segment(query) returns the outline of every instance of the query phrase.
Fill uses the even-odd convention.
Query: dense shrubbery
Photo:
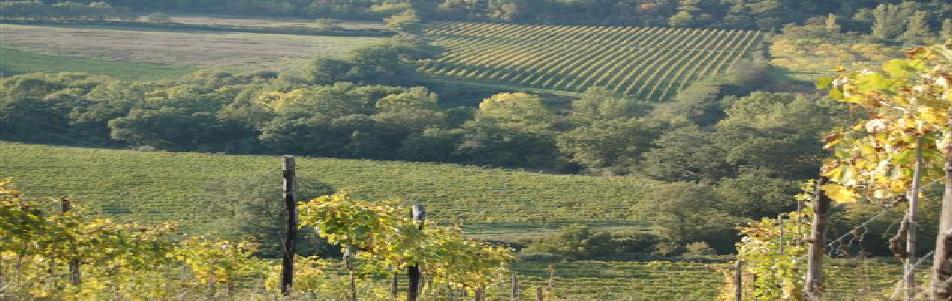
[[[521,252],[528,256],[539,254],[548,254],[576,259],[617,258],[634,255],[650,255],[655,253],[657,245],[661,242],[661,238],[653,234],[647,233],[618,233],[598,232],[588,227],[579,225],[574,225],[560,229],[558,233],[535,240],[529,241],[527,247]]]

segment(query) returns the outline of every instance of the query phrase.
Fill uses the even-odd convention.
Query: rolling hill
[[[462,23],[437,23],[426,28],[426,35],[434,44],[443,48],[444,52],[439,58],[422,61],[419,70],[430,76],[562,91],[580,92],[590,87],[603,87],[618,93],[648,100],[664,100],[697,80],[723,72],[742,59],[762,50],[763,33],[755,31],[711,29],[687,29],[614,26],[571,26]]]

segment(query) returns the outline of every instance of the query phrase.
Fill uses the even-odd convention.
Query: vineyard
[[[440,222],[459,222],[478,235],[515,240],[524,235],[552,231],[565,224],[577,222],[611,230],[636,229],[650,229],[643,221],[631,220],[633,208],[655,181],[639,178],[603,178],[583,176],[549,175],[526,172],[438,164],[332,159],[303,159],[298,161],[298,173],[303,181],[320,181],[340,190],[375,199],[403,198],[428,205],[428,215]],[[38,197],[67,194],[96,210],[118,219],[154,222],[176,221],[191,231],[214,218],[195,211],[216,201],[202,198],[209,185],[225,180],[259,177],[269,171],[280,171],[280,159],[272,156],[233,156],[187,153],[162,153],[41,146],[6,143],[0,143],[0,177],[14,177],[23,190]],[[280,185],[280,174],[273,173],[275,185]]]
[[[569,222],[583,222],[604,230],[649,229],[643,222],[626,221],[624,217],[653,182],[642,179],[544,175],[524,172],[466,167],[443,164],[427,164],[335,159],[302,159],[297,164],[302,181],[316,178],[340,188],[348,188],[361,195],[384,199],[398,196],[426,203],[436,221],[463,223],[467,236],[487,239],[512,241],[545,233]],[[231,156],[187,153],[160,153],[26,145],[0,142],[0,177],[13,176],[24,191],[37,197],[67,195],[93,210],[118,219],[150,223],[173,221],[189,233],[201,233],[203,224],[217,219],[196,212],[197,206],[207,206],[216,200],[201,199],[203,187],[222,178],[255,177],[258,170],[280,169],[278,158],[265,156]],[[730,265],[726,263],[592,261],[550,262],[517,260],[510,265],[518,280],[524,300],[532,299],[534,288],[552,286],[550,296],[572,300],[710,300],[718,294]],[[901,269],[887,260],[852,260],[833,260],[828,292],[831,300],[855,300],[889,291]],[[511,289],[508,277],[496,278],[486,292],[489,299],[505,299]],[[257,280],[240,281],[242,287],[255,291],[266,291]],[[366,282],[368,291],[388,287],[388,279]],[[339,264],[332,263],[326,269],[347,274]],[[572,187],[576,192],[570,193],[561,187]]]
[[[544,89],[579,92],[591,87],[604,87],[617,93],[649,100],[665,100],[695,81],[724,72],[741,60],[760,50],[765,35],[759,32],[738,30],[650,28],[612,26],[570,26],[458,23],[439,23],[426,28],[426,35],[446,52],[440,57],[423,61],[419,69],[426,74],[433,76]]]

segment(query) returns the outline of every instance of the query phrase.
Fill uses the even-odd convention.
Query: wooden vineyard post
[[[519,286],[517,276],[515,272],[513,272],[511,276],[511,287],[510,300],[513,301],[517,300],[519,295]]]
[[[908,193],[909,206],[905,220],[906,224],[906,251],[907,255],[905,261],[903,279],[906,295],[906,300],[911,301],[915,300],[916,291],[915,274],[917,240],[916,229],[916,220],[919,195],[919,189],[921,178],[921,167],[923,159],[922,154],[922,138],[917,138],[916,153],[916,159],[914,167],[912,185]]]
[[[949,260],[952,259],[952,144],[948,144],[944,150],[945,154],[945,166],[944,191],[942,201],[942,207],[939,219],[939,227],[937,233],[936,246],[933,263],[932,286],[931,292],[933,300],[947,300],[952,299],[952,264]],[[952,119],[950,119],[950,127],[952,127]]]
[[[785,245],[784,236],[785,232],[784,225],[784,221],[782,215],[778,215],[779,235],[779,249],[778,251],[779,255],[783,256],[784,254],[784,243]]]
[[[735,297],[735,301],[742,301],[743,294],[742,273],[742,262],[738,259],[735,264],[734,279]]]
[[[416,301],[420,290],[420,286],[421,276],[419,264],[415,264],[408,267],[408,279],[407,301]],[[411,214],[414,221],[418,223],[419,230],[422,230],[424,226],[425,216],[425,209],[423,205],[419,204],[414,204],[412,207]]]
[[[71,250],[70,258],[68,262],[68,266],[70,281],[72,285],[81,285],[81,280],[80,263],[75,250]],[[72,206],[71,201],[66,197],[61,198],[61,211],[64,215],[71,210]]]
[[[355,268],[353,264],[353,260],[352,256],[354,249],[352,245],[347,245],[344,250],[343,259],[345,267],[348,271],[349,285],[349,292],[348,301],[357,301],[357,294]]]
[[[294,192],[295,174],[295,164],[293,156],[283,156],[283,174],[283,196],[286,207],[287,218],[286,233],[283,243],[283,253],[281,283],[281,291],[284,296],[289,296],[293,280],[293,259],[295,252],[295,242],[297,234],[297,206]]]
[[[475,291],[474,296],[474,301],[485,301],[485,292],[483,288],[479,288]]]
[[[815,184],[814,198],[815,202],[814,209],[814,218],[810,240],[810,247],[808,253],[807,269],[804,292],[806,300],[822,300],[823,287],[824,283],[822,267],[822,262],[825,251],[826,240],[825,235],[827,223],[826,219],[831,205],[831,201],[823,191],[821,187],[826,181],[826,177],[821,177]]]
[[[391,294],[393,299],[396,300],[396,299],[398,295],[399,285],[398,276],[397,272],[394,272],[392,276],[391,283]]]
[[[543,287],[540,286],[536,288],[536,301],[544,301],[544,298]]]

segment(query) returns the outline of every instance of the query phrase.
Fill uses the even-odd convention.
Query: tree
[[[408,109],[429,110],[434,111],[439,109],[437,94],[430,92],[425,87],[413,87],[402,93],[388,95],[380,99],[376,102],[375,106],[378,111],[395,111]]]
[[[915,44],[933,36],[933,34],[930,30],[928,20],[929,16],[928,12],[922,11],[917,11],[909,18],[905,31],[902,36],[903,41],[909,44]]]
[[[734,216],[741,216],[755,219],[776,217],[776,215],[794,209],[795,202],[790,200],[800,191],[795,181],[777,178],[772,171],[764,169],[744,169],[736,178],[726,178],[719,181],[714,189],[716,197],[720,203],[720,207]]]
[[[281,199],[281,175],[274,171],[239,179],[220,179],[211,181],[204,186],[204,195],[200,198],[207,201],[195,204],[199,211],[204,211],[210,216],[215,216],[216,220],[206,223],[210,230],[228,240],[239,240],[248,239],[261,245],[258,250],[262,255],[273,257],[281,257],[282,239],[284,234],[287,218],[286,209]],[[314,179],[305,177],[298,177],[295,184],[295,194],[299,202],[334,193],[334,189],[328,185]],[[325,242],[321,241],[311,229],[304,228],[297,238],[299,255],[327,255],[334,250],[328,250]]]
[[[649,150],[652,142],[658,135],[658,126],[649,121],[635,118],[600,120],[587,125],[563,133],[558,136],[557,145],[562,153],[566,154],[570,161],[578,163],[590,169],[610,169],[616,174],[623,174],[627,173],[636,166],[641,154]]]
[[[395,152],[406,133],[397,128],[387,124],[381,124],[369,116],[363,115],[349,115],[333,119],[331,124],[335,130],[347,136],[343,148],[346,157],[357,158],[380,159],[394,159]]]
[[[493,1],[495,2],[490,2],[490,4],[488,16],[493,19],[506,21],[507,22],[512,22],[518,20],[522,15],[522,9],[519,4],[512,2],[505,3],[501,2],[497,2]]]
[[[735,174],[734,167],[723,160],[727,153],[720,146],[714,143],[709,132],[705,132],[696,126],[687,126],[670,130],[664,133],[653,142],[654,147],[643,155],[643,159],[638,172],[656,179],[666,181],[708,181],[713,182],[720,178]]]
[[[354,65],[352,81],[362,84],[379,84],[412,85],[419,79],[416,73],[416,61],[436,54],[437,50],[433,47],[419,41],[394,38],[382,43],[354,50],[351,54],[350,60]]]
[[[720,252],[727,252],[731,250],[734,232],[734,227],[739,221],[718,208],[717,200],[711,188],[705,185],[681,182],[677,182],[660,185],[644,196],[639,206],[633,209],[640,213],[639,217],[652,219],[664,237],[682,245],[693,242],[704,241]]]
[[[402,93],[388,95],[379,99],[376,104],[377,113],[373,117],[376,121],[387,124],[396,128],[402,128],[408,133],[418,133],[427,128],[441,128],[446,126],[446,116],[441,110],[438,104],[438,96],[434,93],[429,92],[426,88],[420,87],[413,87]]]
[[[668,24],[673,27],[688,27],[692,26],[695,22],[694,18],[689,11],[679,11],[678,13],[670,17]]]
[[[462,137],[457,147],[457,151],[463,160],[470,163],[509,167],[556,169],[560,167],[560,159],[555,143],[555,137],[551,131],[530,131],[508,124],[503,124],[492,119],[478,119],[465,123],[461,129]]]
[[[597,120],[608,120],[618,118],[643,116],[650,109],[650,105],[635,102],[632,100],[621,97],[606,89],[594,87],[586,90],[584,94],[579,98],[572,101],[570,114],[574,122],[578,124],[585,124]]]
[[[910,19],[909,18],[916,12],[918,5],[912,1],[905,1],[899,4],[879,4],[873,11],[873,22],[872,33],[874,37],[881,39],[893,39],[898,37],[906,30],[905,26]]]
[[[724,101],[730,106],[726,111],[727,117],[716,124],[716,133],[712,138],[719,147],[725,150],[725,160],[731,164],[778,171],[778,176],[789,179],[805,179],[813,176],[820,164],[820,159],[824,154],[820,149],[822,145],[820,140],[829,129],[844,123],[832,117],[838,110],[837,106],[825,103],[821,100],[787,93],[775,93],[755,92],[746,97],[738,98],[728,98]]]
[[[223,105],[239,91],[212,90],[210,91],[196,85],[182,84],[152,91],[142,106],[131,108],[127,115],[109,121],[110,134],[113,139],[137,146],[144,146],[167,150],[186,150],[219,151],[227,149],[230,143],[254,136],[253,132],[239,124],[220,122],[216,115]]]
[[[305,72],[308,77],[309,82],[316,84],[325,85],[331,84],[342,81],[352,81],[354,76],[353,71],[354,65],[347,61],[339,59],[320,57],[313,61]]]
[[[406,33],[417,33],[422,30],[423,26],[419,17],[414,9],[408,9],[384,19],[385,24],[390,28],[396,31]]]
[[[468,161],[473,163],[515,167],[550,168],[557,165],[558,152],[555,146],[555,134],[550,128],[555,116],[544,105],[538,96],[522,93],[501,93],[485,99],[481,102],[473,120],[468,121],[462,126],[463,135],[457,151]]]
[[[952,39],[952,19],[945,19],[942,24],[940,35],[941,38],[946,40],[951,39]]]
[[[833,13],[829,13],[827,17],[825,22],[825,26],[828,31],[832,33],[840,33],[841,29],[841,25],[837,24],[837,17]]]
[[[444,130],[437,128],[429,128],[419,133],[414,133],[409,135],[401,142],[401,146],[398,150],[398,158],[402,160],[426,162],[455,162],[457,159],[456,149],[459,142],[462,138],[462,132],[458,130]]]
[[[724,111],[719,100],[721,85],[709,81],[700,81],[692,84],[675,96],[673,101],[660,104],[649,114],[650,118],[661,122],[668,123],[674,126],[683,126],[692,124],[704,127],[714,124],[723,117]]]
[[[528,133],[546,130],[550,125],[554,118],[550,110],[544,105],[539,97],[534,95],[518,92],[514,93],[501,93],[485,99],[479,104],[479,109],[476,114],[476,121],[485,122],[491,122],[497,125],[511,129]]]

